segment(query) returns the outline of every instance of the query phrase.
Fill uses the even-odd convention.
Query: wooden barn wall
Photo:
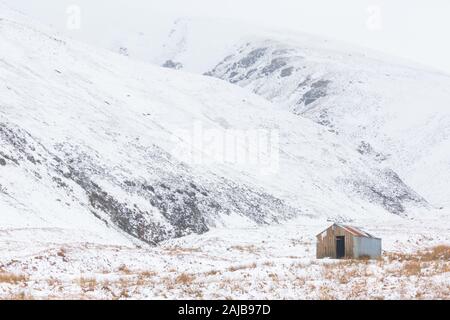
[[[327,233],[323,238],[321,234],[317,236],[317,241],[316,254],[317,258],[323,258],[327,257],[332,258],[336,258],[336,236],[345,236],[345,254],[347,258],[352,258],[354,254],[353,251],[353,235],[342,228],[337,226],[335,226],[333,231],[333,227],[328,228],[325,232]]]

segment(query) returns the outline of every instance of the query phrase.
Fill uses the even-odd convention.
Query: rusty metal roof
[[[334,224],[344,229],[348,232],[356,236],[368,237],[369,238],[376,238],[376,237],[364,231],[357,227],[347,225],[339,224]]]
[[[342,228],[351,234],[358,237],[364,237],[378,239],[380,239],[359,228],[354,226],[345,225],[343,224],[335,223],[332,225]],[[324,231],[328,230],[328,228],[322,232],[318,234],[318,236],[321,235]]]

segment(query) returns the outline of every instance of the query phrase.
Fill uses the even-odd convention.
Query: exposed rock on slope
[[[389,213],[407,214],[409,209],[420,210],[427,206],[426,201],[409,188],[392,172],[367,159],[318,125],[281,110],[264,99],[220,80],[173,71],[133,62],[126,57],[102,51],[64,39],[5,10],[0,10],[0,25],[0,209],[0,224],[5,228],[54,228],[88,229],[102,234],[106,229],[153,244],[169,238],[207,231],[210,227],[277,223],[299,215],[334,217],[339,216],[381,215]],[[225,162],[192,163],[181,159],[175,150],[190,148],[189,137],[176,134],[182,130],[190,133],[198,123],[206,130],[260,130],[279,134],[279,142],[269,151],[279,156],[279,170],[263,176],[258,166]],[[264,72],[275,72],[276,64]],[[252,147],[244,143],[243,153]]]
[[[420,67],[410,65],[392,58],[316,37],[286,32],[261,31],[229,23],[187,19],[177,22],[166,44],[166,57],[178,61],[189,71],[205,74],[222,79],[245,88],[278,104],[284,109],[312,120],[350,141],[357,150],[362,143],[370,145],[378,159],[394,169],[410,185],[437,206],[450,204],[450,198],[447,191],[450,187],[450,76]],[[220,33],[221,44],[213,37]],[[180,42],[184,44],[181,48],[173,45]]]

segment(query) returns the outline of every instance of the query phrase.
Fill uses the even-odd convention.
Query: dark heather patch
[[[174,69],[178,70],[183,68],[183,65],[179,62],[175,62],[171,60],[167,60],[162,66],[162,67],[167,68]]]
[[[328,87],[331,82],[332,81],[326,80],[320,80],[311,84],[311,89],[304,94],[303,95],[299,102],[299,104],[303,104],[306,106],[313,103],[319,99],[327,96]]]
[[[373,148],[370,143],[364,141],[360,141],[362,142],[358,145],[357,150],[361,155],[368,155],[372,157],[377,161],[381,162],[387,160],[388,157],[385,155],[379,152],[376,152]]]
[[[137,184],[133,181],[128,180],[124,181],[124,184],[129,188],[137,186],[135,185]]]
[[[72,180],[84,190],[88,197],[92,210],[97,217],[109,218],[111,222],[122,230],[135,237],[150,244],[158,243],[167,239],[179,237],[194,233],[200,234],[208,231],[210,226],[213,226],[217,218],[235,213],[245,216],[260,224],[273,223],[300,214],[300,211],[287,205],[282,201],[268,194],[256,191],[242,185],[238,185],[224,178],[220,183],[210,185],[194,182],[194,178],[175,173],[161,172],[159,180],[147,181],[128,178],[118,182],[115,177],[109,174],[110,170],[98,166],[91,156],[79,151],[75,153],[74,148],[68,144],[63,158],[67,158],[62,163],[72,163],[60,171],[68,179]],[[95,179],[119,186],[130,194],[135,195],[145,200],[162,215],[164,222],[156,223],[149,218],[153,214],[135,204],[122,202],[95,183]],[[174,159],[156,147],[155,151],[148,149],[150,159],[159,163],[165,160],[176,166]],[[216,199],[221,199],[219,203]]]
[[[125,170],[121,173],[107,166],[96,151],[80,145],[74,145],[66,142],[51,146],[51,151],[34,138],[26,131],[8,123],[0,123],[0,131],[1,159],[7,159],[23,167],[26,173],[52,181],[56,190],[62,190],[78,203],[100,220],[113,225],[122,231],[140,240],[150,244],[156,244],[162,241],[195,233],[201,234],[209,230],[220,218],[235,213],[248,218],[260,225],[277,223],[303,214],[302,210],[290,206],[283,201],[263,191],[214,175],[206,179],[191,175],[189,167],[179,163],[167,153],[156,146],[136,146],[136,152],[144,152],[148,165],[145,169],[152,173],[150,178],[130,176]],[[368,198],[371,202],[380,204],[389,211],[398,214],[404,212],[406,203],[411,201],[426,204],[425,200],[409,189],[393,171],[382,172],[385,182],[381,185],[370,183],[359,178],[349,179],[345,185],[354,185],[363,198]],[[132,197],[139,197],[146,206],[122,199],[109,192],[107,186],[119,188]],[[155,213],[161,218],[153,219]],[[80,192],[85,195],[80,198]]]
[[[357,149],[358,152],[363,155],[369,154],[373,152],[373,150],[372,146],[368,143],[364,141],[361,141],[361,142]]]
[[[59,188],[63,188],[66,189],[70,187],[59,177],[52,177],[52,180],[56,183]]]
[[[250,70],[249,70],[245,76],[246,79],[248,79],[258,70],[256,69],[252,69]]]
[[[128,48],[124,47],[120,47],[119,50],[119,54],[124,55],[122,56],[127,56],[128,58],[129,54]]]
[[[293,49],[278,49],[274,51],[273,50],[273,55],[285,55],[290,54],[295,52],[295,50]]]
[[[6,166],[6,160],[2,158],[0,158],[0,166]]]
[[[322,110],[318,117],[317,121],[315,121],[319,124],[329,128],[333,128],[334,127],[331,121],[330,120],[329,115],[327,110]]]
[[[380,172],[380,174],[385,177],[385,185],[375,185],[371,184],[367,181],[353,182],[354,190],[366,197],[370,201],[378,204],[385,208],[389,212],[399,215],[405,213],[405,204],[409,203],[413,203],[425,205],[429,205],[427,201],[404,183],[398,175],[397,173],[390,169],[386,169]]]
[[[259,224],[268,224],[294,217],[300,214],[300,210],[289,206],[281,200],[263,192],[216,176],[213,182],[206,182],[197,177],[190,176],[188,168],[174,160],[169,154],[156,146],[135,146],[144,153],[149,163],[148,170],[159,174],[147,182],[143,176],[138,179],[128,175],[124,178],[115,170],[106,166],[95,150],[65,142],[53,145],[51,151],[45,147],[24,130],[8,123],[0,123],[0,143],[2,147],[0,159],[10,159],[19,166],[24,165],[26,172],[40,179],[48,179],[53,182],[55,190],[62,190],[74,201],[87,208],[86,210],[105,223],[113,225],[124,232],[140,240],[150,244],[156,244],[162,241],[195,233],[200,234],[208,231],[220,217],[235,213],[245,216]],[[130,196],[138,197],[150,205],[144,207],[136,203],[123,200],[106,190],[102,185],[120,188]],[[156,220],[152,218],[155,213],[161,217]],[[79,197],[80,191],[84,193],[85,197]],[[102,181],[101,186],[96,181]],[[168,167],[168,171],[161,169]]]
[[[314,88],[318,89],[322,89],[327,87],[331,81],[327,80],[321,80],[317,81],[311,84],[311,87]]]
[[[299,84],[297,87],[299,89],[303,88],[307,86],[311,80],[310,77],[308,77],[300,83]]]
[[[231,54],[231,55],[226,56],[223,62],[223,63],[228,61],[232,59],[232,58],[235,56]]]
[[[196,215],[193,217],[189,215],[188,208],[179,218],[176,222],[179,224],[170,229],[160,223],[148,219],[151,213],[138,207],[137,205],[131,206],[131,204],[121,202],[112,195],[105,191],[96,183],[92,179],[84,170],[69,166],[69,172],[64,174],[65,178],[72,180],[86,192],[92,211],[96,213],[96,216],[101,217],[101,213],[107,216],[112,223],[126,233],[149,244],[156,244],[167,239],[186,235],[193,232],[200,233],[205,233],[208,229],[203,221]],[[147,193],[149,197],[146,197],[151,205],[163,209],[162,214],[165,215],[168,213],[161,204],[162,198],[158,201],[158,197],[153,193],[149,192],[150,188],[144,188],[141,184],[142,191]],[[136,182],[127,181],[129,185],[136,185]]]
[[[267,50],[267,48],[259,48],[254,50],[253,50],[244,58],[240,60],[238,64],[239,64],[240,67],[247,68],[253,65],[262,57],[263,57]]]
[[[292,75],[294,69],[293,67],[290,67],[283,69],[280,74],[281,77],[288,77]]]
[[[270,65],[267,66],[262,69],[261,74],[264,76],[268,76],[287,65],[286,59],[284,58],[276,58],[271,61]]]

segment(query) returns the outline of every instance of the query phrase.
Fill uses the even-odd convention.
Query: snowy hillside
[[[124,29],[112,42],[112,52],[74,42],[0,4],[0,299],[448,299],[450,295],[450,240],[448,207],[438,208],[448,202],[449,159],[448,76],[408,67],[383,56],[369,57],[341,45],[306,36],[259,31],[237,24],[179,20],[163,46],[146,32],[131,37]],[[382,239],[382,257],[377,260],[349,260],[316,259],[316,236],[334,221],[350,223]]]
[[[392,214],[411,215],[427,212],[427,201],[402,182],[399,176],[384,164],[360,154],[333,133],[309,120],[300,118],[287,111],[283,111],[263,98],[220,80],[165,69],[131,61],[125,57],[96,49],[65,39],[3,8],[0,12],[0,188],[0,224],[3,229],[20,228],[47,230],[71,230],[114,240],[120,234],[120,239],[138,239],[151,244],[192,233],[204,233],[212,227],[272,224],[300,216],[321,217],[345,220],[363,216],[381,217]],[[276,134],[277,141],[268,152],[279,157],[275,171],[250,163],[237,164],[232,161],[214,161],[214,155],[203,149],[201,163],[182,158],[191,148],[190,135],[199,126],[206,131],[206,140],[211,139],[211,132],[227,132],[231,130],[259,130]],[[246,140],[237,146],[245,154],[252,146]]]
[[[355,150],[385,166],[393,167],[405,181],[437,207],[450,205],[449,191],[450,187],[450,76],[393,58],[317,37],[283,31],[260,31],[236,23],[201,20],[183,19],[176,22],[163,47],[166,53],[152,58],[153,62],[170,67],[175,66],[192,72],[205,74],[225,80],[245,88],[279,105],[283,109],[312,120],[343,139],[349,140]]]

